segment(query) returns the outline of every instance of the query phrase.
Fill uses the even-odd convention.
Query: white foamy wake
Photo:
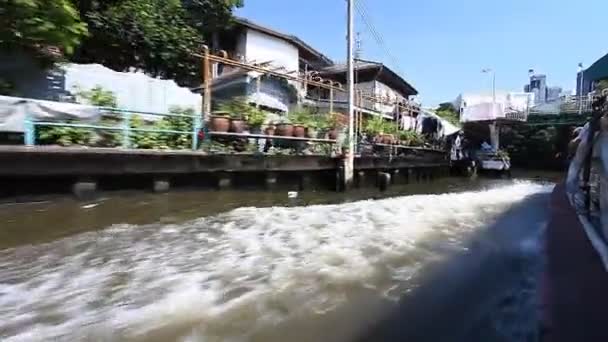
[[[532,194],[551,190],[548,186],[526,182],[485,191],[438,195],[426,195],[332,205],[291,208],[244,208],[178,225],[117,226],[95,233],[87,233],[46,244],[0,251],[0,341],[90,340],[185,341],[244,341],[264,330],[291,319],[324,314],[339,307],[347,301],[349,291],[364,288],[392,298],[395,284],[402,285],[436,255],[430,247],[434,243],[454,248],[463,248],[462,241],[515,203]]]

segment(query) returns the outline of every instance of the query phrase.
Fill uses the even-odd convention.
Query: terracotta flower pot
[[[293,132],[293,136],[295,137],[302,138],[306,136],[306,128],[302,125],[294,125]]]
[[[265,129],[264,133],[267,135],[271,136],[275,135],[275,127],[274,125],[270,125]]]
[[[332,140],[336,140],[338,137],[338,130],[335,128],[331,128],[328,132],[328,139]]]
[[[393,135],[389,134],[384,134],[382,137],[382,143],[387,144],[393,144],[394,140],[394,139]]]
[[[231,119],[230,122],[230,131],[236,133],[243,133],[245,129],[245,121],[241,119]]]
[[[230,119],[226,116],[216,115],[212,115],[210,118],[210,127],[211,131],[220,132],[228,132],[228,131],[230,127]]]
[[[276,127],[276,134],[279,136],[293,136],[294,131],[294,127],[292,124],[286,123],[281,123],[283,124],[278,124]]]

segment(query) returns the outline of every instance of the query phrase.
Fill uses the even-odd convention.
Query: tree
[[[63,55],[70,55],[87,34],[87,25],[81,21],[78,13],[69,0],[55,0],[51,1],[39,0],[0,0],[0,47],[6,51],[13,50],[24,51],[33,55],[43,62],[52,62]]]
[[[458,112],[453,104],[448,102],[447,102],[439,104],[439,106],[435,112],[436,114],[451,123],[455,125],[459,125],[460,123],[460,117]]]
[[[125,71],[134,68],[142,70],[148,74],[176,80],[178,84],[191,86],[196,85],[200,78],[200,60],[192,56],[192,52],[200,52],[202,44],[209,40],[210,33],[228,25],[234,7],[242,5],[242,0],[112,0],[108,1],[92,0],[78,0],[80,13],[88,24],[91,35],[84,42],[73,58],[75,62],[90,63],[99,63],[114,70]]]
[[[449,102],[443,102],[445,103],[440,103],[439,106],[437,110],[440,111],[450,111],[456,113],[457,111],[453,103]]]

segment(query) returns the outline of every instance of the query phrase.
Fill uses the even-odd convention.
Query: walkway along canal
[[[66,198],[51,202],[0,205],[0,339],[4,341],[89,340],[124,341],[283,341],[288,334],[291,341],[350,341],[358,339],[376,341],[395,332],[429,341],[440,341],[439,331],[458,341],[519,341],[536,333],[536,278],[540,264],[538,240],[542,233],[551,183],[527,180],[473,180],[447,177],[428,184],[396,185],[383,194],[370,187],[345,193],[327,192],[305,192],[293,203],[281,192],[173,192],[166,194],[133,194],[85,203]],[[396,324],[376,325],[395,310],[407,319]]]

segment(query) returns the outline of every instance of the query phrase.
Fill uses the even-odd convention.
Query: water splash
[[[371,291],[381,298],[396,300],[411,285],[412,279],[426,264],[440,257],[445,249],[466,248],[465,240],[516,203],[532,194],[550,191],[550,186],[521,181],[513,185],[481,191],[438,195],[423,195],[331,205],[302,207],[242,208],[223,214],[199,219],[182,224],[141,226],[117,225],[99,232],[83,234],[41,245],[21,247],[0,251],[0,336],[3,341],[89,340],[162,341],[228,341],[255,340],[284,323],[326,315],[353,302],[353,294]]]

